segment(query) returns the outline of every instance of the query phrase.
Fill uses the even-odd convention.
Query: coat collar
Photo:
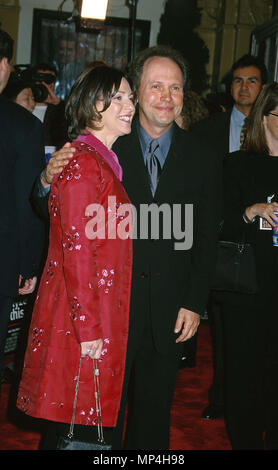
[[[85,130],[76,138],[76,141],[82,142],[96,149],[111,168],[119,180],[122,181],[122,169],[119,163],[118,157],[113,151],[108,149],[100,140],[91,133]]]

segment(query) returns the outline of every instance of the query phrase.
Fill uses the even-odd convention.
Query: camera
[[[40,82],[44,82],[48,84],[54,83],[56,79],[54,75],[50,74],[42,73],[38,73],[33,69],[31,65],[19,64],[14,66],[14,71],[11,75],[11,80],[21,80],[30,83],[30,87],[32,88],[33,93],[35,102],[43,102],[47,99],[48,95],[48,89]]]

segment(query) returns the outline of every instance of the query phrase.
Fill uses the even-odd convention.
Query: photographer
[[[33,114],[40,119],[43,124],[44,130],[44,140],[46,155],[51,154],[57,148],[61,147],[68,140],[67,133],[67,128],[65,116],[65,103],[54,92],[55,84],[57,77],[57,73],[56,69],[52,64],[40,63],[32,69],[32,80],[35,84],[34,89],[35,100],[36,104]]]
[[[57,80],[57,71],[54,65],[49,64],[45,63],[40,63],[35,66],[32,70],[32,78],[37,84],[42,85],[46,88],[47,92],[48,92],[46,97],[45,92],[42,92],[41,99],[44,103],[58,105],[62,100],[54,93],[56,78]]]
[[[11,73],[9,81],[3,92],[3,96],[6,96],[7,98],[23,107],[32,113],[34,109],[35,105],[34,97],[32,88],[32,84],[28,82],[21,79],[15,79]]]

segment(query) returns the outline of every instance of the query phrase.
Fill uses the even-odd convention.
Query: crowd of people
[[[52,83],[42,82],[47,90],[47,101],[34,103],[31,83],[24,82],[14,91],[9,81],[13,42],[8,34],[0,29],[0,154],[2,199],[1,208],[3,227],[1,238],[0,369],[3,369],[3,356],[10,309],[15,295],[37,291],[17,396],[17,407],[26,414],[42,420],[45,424],[40,449],[59,449],[61,438],[66,440],[74,417],[74,439],[93,444],[98,440],[99,420],[93,387],[93,363],[99,378],[104,441],[112,450],[169,450],[170,413],[178,370],[186,345],[196,339],[201,316],[207,311],[213,328],[215,365],[208,406],[201,415],[207,419],[225,418],[232,448],[236,450],[278,449],[276,390],[278,386],[278,351],[275,298],[277,275],[277,250],[272,241],[272,228],[278,220],[278,192],[275,175],[278,152],[278,84],[267,82],[267,70],[258,58],[246,54],[236,62],[231,71],[232,108],[210,113],[205,100],[186,88],[189,74],[187,62],[179,52],[167,46],[152,46],[138,53],[127,74],[102,62],[89,65],[77,78],[65,103],[54,94],[55,68],[48,64],[37,64],[36,73],[53,76]],[[243,237],[254,249],[258,289],[251,294],[213,290],[211,284],[217,259],[218,239],[240,243]],[[46,132],[46,121],[54,129],[57,140]],[[47,254],[42,274],[39,267],[47,245]],[[42,235],[49,226],[47,241]],[[180,218],[175,217],[178,206]],[[169,231],[169,220],[174,222]]]

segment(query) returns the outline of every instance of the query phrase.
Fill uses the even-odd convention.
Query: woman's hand
[[[247,207],[245,212],[247,217],[251,220],[256,216],[258,216],[264,218],[271,226],[275,227],[276,225],[273,221],[273,219],[277,221],[278,223],[278,217],[274,215],[274,212],[278,212],[278,203],[274,202],[272,203],[258,203],[251,206]]]
[[[19,286],[18,293],[21,295],[25,295],[30,294],[34,292],[37,280],[37,277],[35,277],[28,279],[23,279],[22,275],[20,275],[19,278]],[[23,284],[23,285],[20,284],[24,283]]]
[[[93,341],[87,342],[82,342],[81,345],[81,356],[83,357],[88,356],[92,359],[98,359],[100,358],[103,345],[103,343],[102,339],[98,339]]]

